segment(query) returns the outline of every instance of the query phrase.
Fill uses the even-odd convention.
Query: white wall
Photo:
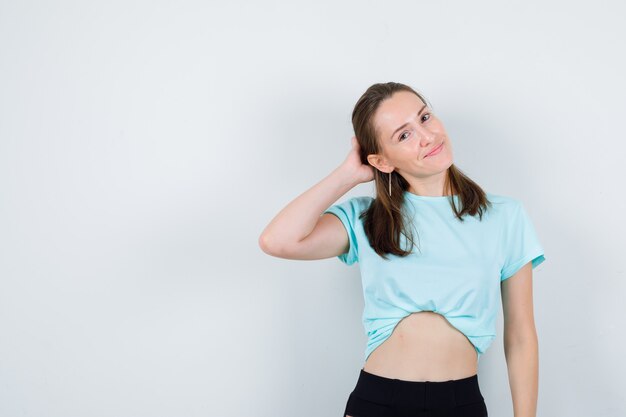
[[[413,86],[430,100],[453,141],[456,164],[487,190],[521,199],[530,213],[546,252],[546,262],[535,271],[535,313],[540,345],[539,416],[623,416],[625,290],[624,247],[626,202],[624,192],[625,113],[624,3],[579,1],[329,2],[84,1],[0,1],[0,413],[0,417],[169,416],[340,416],[358,375],[366,340],[360,321],[362,305],[358,266],[347,267],[336,260],[292,261],[265,256],[256,243],[261,230],[284,205],[324,177],[346,157],[352,134],[350,115],[357,98],[374,82],[399,81]],[[498,339],[479,363],[480,382],[491,416],[513,416],[499,322]],[[373,187],[364,183],[346,195],[371,194]]]

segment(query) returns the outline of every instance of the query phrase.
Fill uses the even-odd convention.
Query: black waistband
[[[365,399],[382,404],[387,404],[407,402],[426,404],[430,406],[436,406],[441,404],[462,405],[478,402],[483,400],[479,387],[477,374],[465,378],[445,381],[409,381],[389,378],[369,373],[361,369],[360,373],[353,395]]]

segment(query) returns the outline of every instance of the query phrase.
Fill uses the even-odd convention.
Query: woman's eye
[[[405,139],[407,139],[406,138],[405,134],[409,132],[405,132],[399,136],[398,140],[401,141]],[[422,117],[422,122],[423,120],[424,122],[424,117],[428,116],[426,120],[425,121],[428,121],[431,117],[430,113],[425,113]]]

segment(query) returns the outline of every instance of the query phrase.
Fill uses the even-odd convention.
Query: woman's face
[[[381,103],[374,116],[374,122],[378,135],[378,140],[382,153],[368,155],[368,162],[384,172],[396,171],[404,177],[411,176],[417,178],[424,178],[444,173],[453,162],[453,155],[450,141],[442,123],[422,101],[414,93],[403,91],[395,93]],[[433,155],[426,155],[434,150]]]

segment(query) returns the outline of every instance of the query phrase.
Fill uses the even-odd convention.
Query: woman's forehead
[[[425,103],[415,94],[408,92],[397,92],[391,97],[382,102],[376,114],[376,123],[381,130],[383,134],[392,132],[397,128],[416,117],[418,113],[424,111],[427,107]]]

